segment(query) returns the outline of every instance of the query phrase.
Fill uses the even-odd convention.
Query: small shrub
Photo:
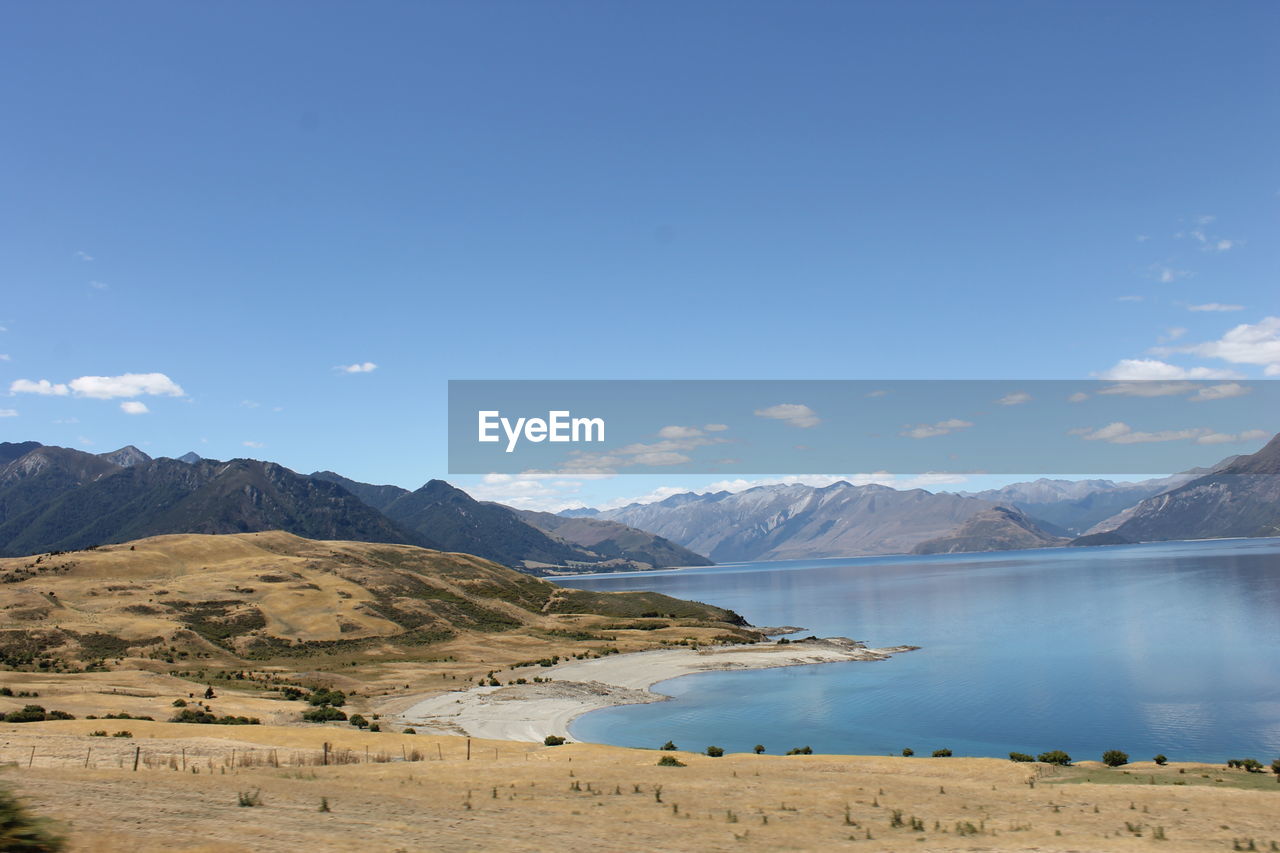
[[[261,805],[261,800],[260,789],[255,789],[251,791],[244,791],[238,792],[238,805],[241,807],[256,807]]]
[[[186,707],[187,703],[185,699],[179,698],[173,701],[172,704],[173,707],[182,708]]]
[[[117,738],[132,738],[133,736],[131,731],[125,730],[121,730],[113,733],[112,737]]]
[[[807,745],[802,747],[793,748],[787,751],[785,755],[810,755],[814,752],[810,746]]]
[[[658,766],[684,767],[686,764],[677,759],[675,756],[665,755],[657,761]]]
[[[1103,763],[1110,767],[1115,767],[1122,766],[1128,763],[1129,759],[1129,755],[1121,750],[1106,750],[1102,756]]]
[[[560,736],[552,735],[547,735],[544,739],[544,746],[557,746],[565,744],[565,738]]]
[[[284,686],[281,691],[283,698],[290,701],[301,699],[306,697],[306,692],[301,688],[293,686]]]
[[[308,722],[321,723],[331,721],[346,721],[347,715],[340,710],[331,706],[320,706],[303,712],[302,719]]]
[[[678,749],[677,745],[673,741],[669,740],[658,749],[662,750],[669,751],[674,751]]]
[[[901,753],[903,757],[912,757],[914,754],[914,750],[910,748],[904,748]]]
[[[332,812],[328,802],[326,797],[322,797],[318,811],[323,813],[327,813]]]
[[[949,749],[944,748],[942,749],[934,750],[932,754],[933,757],[951,757],[953,752]]]
[[[403,730],[402,734],[412,735],[416,734],[416,730],[411,727],[407,727]]]
[[[308,701],[311,705],[316,706],[331,705],[335,707],[340,707],[345,704],[346,694],[338,690],[332,690],[321,688],[312,692],[308,697]]]
[[[363,729],[369,727],[369,721],[362,715],[357,713],[351,715],[348,720],[350,725]]]
[[[716,746],[708,746],[705,751],[705,754],[710,757],[721,757],[725,754],[723,748]]]
[[[1009,752],[1009,759],[1014,762],[1033,762],[1035,759],[1030,755],[1019,752]]]
[[[1167,757],[1163,754],[1158,754],[1152,759],[1157,765],[1162,766],[1166,765],[1168,761]]]
[[[376,722],[370,724],[369,731],[376,733],[381,731],[380,724]]]
[[[94,737],[107,737],[108,735],[105,730],[96,730],[91,732],[89,736]]]
[[[758,744],[753,747],[753,752],[758,755],[763,754],[766,750],[765,746],[761,744]]]
[[[1071,757],[1065,752],[1061,750],[1054,750],[1039,754],[1036,761],[1061,766],[1069,766],[1072,761]]]

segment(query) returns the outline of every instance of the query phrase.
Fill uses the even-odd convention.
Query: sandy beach
[[[568,662],[529,671],[529,675],[552,679],[549,683],[510,684],[499,687],[478,687],[420,698],[414,697],[397,702],[398,712],[390,715],[396,722],[422,731],[464,735],[489,739],[540,742],[548,735],[568,737],[568,724],[580,714],[610,706],[664,701],[671,698],[650,689],[655,683],[698,672],[765,668],[851,661],[878,661],[917,647],[868,648],[862,643],[845,638],[828,638],[779,643],[772,642],[693,649],[663,649]]]

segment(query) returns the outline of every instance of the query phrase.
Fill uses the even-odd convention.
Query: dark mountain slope
[[[1235,458],[1229,464],[1179,487],[1143,501],[1123,515],[1118,524],[1108,530],[1102,524],[1089,533],[1111,532],[1119,540],[1132,542],[1186,539],[1275,536],[1280,535],[1280,434],[1264,447],[1255,454]]]

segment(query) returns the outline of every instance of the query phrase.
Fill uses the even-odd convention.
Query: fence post
[[[328,766],[328,759],[330,748],[329,742],[324,742],[323,747],[323,757],[322,761],[324,766]]]
[[[28,767],[31,768],[33,764],[34,757],[36,750],[36,746],[32,745],[31,752],[30,754]]]
[[[140,746],[135,746],[135,755],[133,765],[133,771],[136,772],[138,768],[138,766],[140,755]]]
[[[466,760],[469,761],[471,757],[471,739],[468,737],[466,747]]]
[[[85,766],[86,770],[89,766],[90,758],[92,750],[92,747],[88,747],[86,755]]]

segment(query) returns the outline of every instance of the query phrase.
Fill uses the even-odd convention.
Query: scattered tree
[[[724,751],[721,747],[715,746],[708,746],[706,749],[705,754],[710,757],[721,757],[724,755]]]
[[[1122,766],[1128,763],[1129,759],[1129,755],[1123,751],[1111,749],[1104,752],[1102,756],[1102,760],[1107,766],[1112,767]]]
[[[544,739],[544,746],[557,746],[565,744],[565,738],[560,736],[552,735],[547,735]]]

